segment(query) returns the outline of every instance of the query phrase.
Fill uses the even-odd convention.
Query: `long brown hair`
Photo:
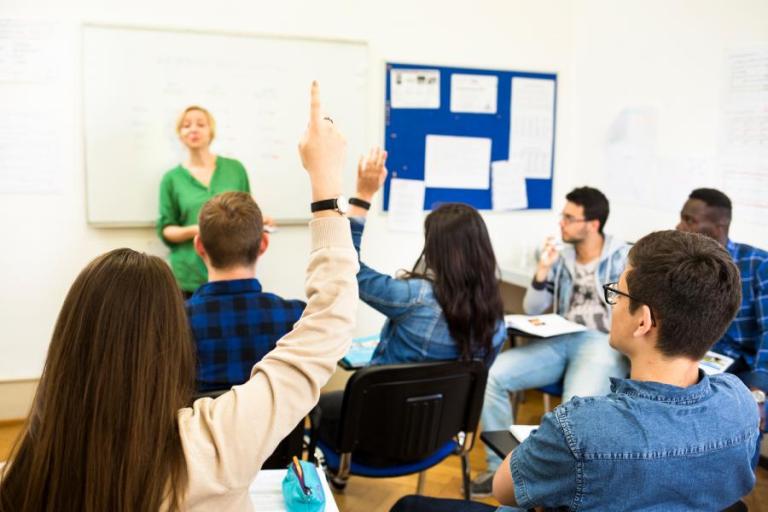
[[[406,278],[422,278],[432,281],[434,292],[447,323],[451,336],[457,343],[462,360],[481,359],[491,361],[495,354],[492,345],[493,338],[503,317],[503,305],[499,287],[497,262],[484,221],[478,212],[470,206],[460,203],[445,203],[430,213],[425,220],[425,242],[424,247],[411,272],[406,274]]]
[[[56,324],[34,404],[22,436],[15,447],[0,484],[0,512],[21,511],[157,511],[164,502],[173,510],[180,508],[186,484],[186,467],[176,420],[178,410],[188,404],[193,388],[195,356],[181,294],[165,261],[128,249],[117,249],[95,259],[77,277],[66,298]]]

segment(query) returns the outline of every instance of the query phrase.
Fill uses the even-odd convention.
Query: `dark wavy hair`
[[[425,242],[423,250],[410,272],[406,273],[405,278],[422,278],[432,282],[435,295],[447,322],[450,334],[458,345],[462,360],[486,358],[492,351],[492,339],[503,316],[503,306],[499,286],[496,259],[484,221],[475,209],[465,204],[457,203],[446,203],[431,212],[425,220]]]

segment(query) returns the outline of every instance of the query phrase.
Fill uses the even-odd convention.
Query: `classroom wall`
[[[664,110],[659,137],[663,150],[697,157],[712,144],[717,122],[712,81],[718,81],[719,68],[708,58],[740,40],[768,40],[764,20],[768,18],[765,2],[744,0],[729,3],[688,0],[676,2],[548,1],[482,1],[452,4],[435,0],[362,2],[353,0],[261,2],[207,2],[174,0],[157,3],[145,0],[131,2],[76,0],[64,3],[45,0],[5,0],[0,8],[0,16],[52,17],[66,21],[71,32],[71,82],[66,88],[68,116],[55,128],[61,135],[65,157],[61,163],[62,192],[50,195],[0,195],[3,241],[0,256],[0,326],[0,379],[34,378],[40,374],[53,323],[69,285],[86,262],[98,254],[121,245],[162,255],[165,250],[150,229],[94,229],[86,225],[80,108],[77,24],[85,21],[369,40],[373,67],[368,114],[371,144],[382,143],[383,61],[393,61],[555,72],[559,75],[554,189],[555,209],[550,212],[493,213],[485,215],[501,265],[517,267],[545,234],[557,234],[556,220],[563,196],[573,186],[588,183],[600,186],[605,182],[602,147],[616,112],[628,107],[652,105]],[[308,248],[307,228],[289,227],[274,235],[270,249],[259,263],[258,274],[265,288],[289,297],[302,295],[303,269]],[[363,256],[373,267],[389,273],[411,265],[421,246],[421,235],[389,232],[377,205],[372,212],[364,241]],[[668,212],[644,211],[648,220],[623,210],[615,200],[609,228],[627,238],[636,238],[649,229],[675,225],[677,203]],[[363,306],[358,327],[360,335],[378,330],[382,318]],[[736,224],[734,230],[738,237],[768,246],[768,241],[753,228]],[[266,184],[252,184],[257,193],[273,193]]]
[[[611,215],[606,228],[632,241],[653,230],[674,228],[680,210],[691,189],[702,186],[727,187],[722,178],[727,161],[723,153],[724,104],[726,100],[727,57],[730,52],[759,45],[768,46],[768,3],[763,0],[739,0],[735,2],[650,0],[641,2],[598,0],[580,0],[574,3],[571,57],[571,97],[574,101],[568,134],[571,150],[568,170],[558,169],[569,176],[569,184],[594,183],[604,188],[611,199]],[[764,217],[761,225],[747,221],[744,209],[735,201],[731,234],[733,239],[766,248],[768,244],[768,228]],[[637,158],[617,159],[606,149],[610,140],[623,137],[632,140]]]
[[[368,40],[371,48],[371,81],[368,117],[371,145],[383,142],[383,61],[388,60],[561,72],[562,84],[567,84],[570,14],[568,2],[478,2],[471,11],[447,9],[442,1],[412,2],[291,1],[276,3],[219,2],[214,10],[209,2],[170,1],[161,3],[139,0],[131,3],[78,0],[64,4],[42,0],[3,1],[0,16],[22,16],[60,19],[66,23],[71,39],[62,68],[73,71],[61,93],[68,113],[57,127],[65,151],[59,172],[63,183],[61,193],[44,195],[4,195],[0,201],[4,250],[0,252],[0,271],[3,277],[0,292],[0,325],[4,325],[0,343],[0,379],[18,379],[39,377],[52,327],[68,287],[81,268],[97,254],[123,245],[162,255],[166,250],[150,229],[95,229],[86,225],[80,90],[78,24],[84,21]],[[269,251],[258,264],[258,274],[265,288],[290,297],[303,296],[303,271],[307,260],[308,238],[307,228],[287,227],[274,234]],[[364,246],[364,255],[373,266],[387,272],[410,266],[420,250],[421,234],[389,233],[376,205],[372,214]],[[510,222],[514,220],[516,236],[523,238],[549,226],[548,213],[527,213],[513,219],[508,215],[489,215],[489,222],[500,256],[513,252]],[[382,323],[377,314],[366,308],[361,310],[358,333],[376,332]],[[257,194],[275,193],[265,184],[252,184]],[[558,159],[566,158],[567,146],[563,141],[558,145]],[[562,110],[560,117],[563,127],[568,114]],[[357,155],[349,155],[350,166]]]

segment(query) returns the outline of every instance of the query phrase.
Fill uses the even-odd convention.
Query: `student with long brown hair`
[[[424,224],[424,246],[412,269],[396,278],[373,269],[361,261],[357,277],[360,299],[386,317],[377,347],[370,362],[374,365],[441,361],[480,360],[490,368],[506,337],[502,300],[497,275],[497,262],[485,224],[480,214],[469,205],[458,203],[445,203],[434,209],[427,217]],[[367,213],[372,200],[386,178],[386,151],[374,149],[359,163],[356,197],[350,200],[352,206],[349,211],[353,242],[359,255]],[[318,432],[319,439],[328,446],[335,446],[343,399],[343,391],[334,391],[321,395]]]
[[[194,376],[194,354],[181,295],[169,268],[161,259],[122,248],[98,257],[81,272],[68,294],[54,330],[46,364],[26,428],[0,478],[0,512],[53,510],[74,512],[184,510],[251,510],[248,488],[265,459],[317,401],[320,390],[349,346],[357,305],[357,257],[351,241],[348,221],[335,211],[317,211],[310,227],[312,246],[306,281],[307,308],[292,332],[283,337],[272,352],[253,367],[250,380],[215,399],[200,399],[188,408]],[[330,119],[322,117],[317,84],[313,84],[310,123],[300,146],[301,159],[311,178],[313,202],[340,196],[345,141]]]
[[[507,335],[503,319],[503,306],[499,287],[497,262],[486,226],[479,212],[467,204],[446,202],[430,212],[424,223],[424,246],[412,269],[395,278],[372,269],[361,261],[358,282],[361,300],[387,317],[381,332],[380,341],[371,361],[373,365],[445,360],[482,360],[490,367]],[[373,197],[382,185],[386,175],[386,152],[376,148],[359,163],[356,195],[349,212],[353,241],[359,255],[368,209]]]

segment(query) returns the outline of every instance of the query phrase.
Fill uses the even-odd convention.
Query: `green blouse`
[[[165,239],[161,233],[167,225],[187,226],[197,224],[199,213],[204,203],[216,195],[228,191],[239,191],[251,193],[247,173],[242,164],[236,160],[217,156],[215,169],[207,188],[199,181],[181,164],[165,173],[160,186],[159,209],[159,217],[156,227],[158,235],[170,248],[170,264],[181,289],[187,292],[193,292],[201,285],[207,282],[207,271],[202,261],[195,252],[192,239],[181,243],[174,243]]]

